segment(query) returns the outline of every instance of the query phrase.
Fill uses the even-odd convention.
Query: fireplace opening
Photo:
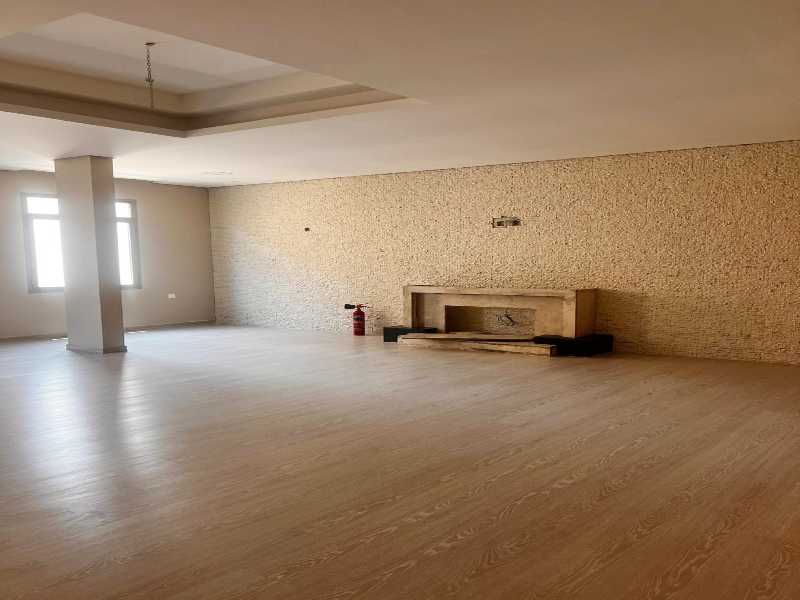
[[[445,327],[447,332],[463,332],[467,331],[499,334],[510,333],[535,335],[536,309],[499,307],[447,306],[445,308]]]

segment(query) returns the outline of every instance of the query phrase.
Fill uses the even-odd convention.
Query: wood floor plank
[[[204,326],[129,334],[126,355],[87,356],[63,351],[63,341],[0,342],[0,597],[21,599],[172,600],[478,598],[488,600],[529,598],[610,600],[657,598],[789,600],[800,593],[800,464],[800,368],[792,366],[616,354],[587,359],[408,350],[367,337],[229,326]]]

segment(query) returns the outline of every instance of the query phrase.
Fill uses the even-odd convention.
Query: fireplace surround
[[[447,307],[481,307],[499,309],[532,309],[536,311],[535,332],[536,336],[560,336],[566,338],[573,338],[595,334],[596,290],[592,289],[571,290],[445,287],[422,285],[409,285],[404,287],[403,315],[405,327],[435,327],[438,332],[448,332]]]

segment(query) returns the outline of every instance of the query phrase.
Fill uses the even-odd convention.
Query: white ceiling
[[[156,45],[150,49],[152,69],[159,89],[175,93],[193,93],[300,72],[294,68],[155,31],[118,22],[93,15],[82,13],[35,27],[23,33],[0,38],[0,58],[31,65],[111,80],[144,88],[146,72],[145,44],[153,41]]]
[[[0,166],[51,170],[53,158],[87,153],[114,156],[117,175],[197,185],[254,183],[762,142],[800,138],[800,3],[796,0],[674,0],[665,3],[622,0],[406,0],[402,2],[292,0],[170,0],[6,0],[0,35],[9,35],[83,12],[284,65],[427,101],[429,105],[186,139],[178,139],[0,112]],[[197,78],[181,85],[216,85],[207,81],[245,74],[249,68],[202,62],[187,69]],[[111,33],[91,42],[93,49],[124,56]],[[60,38],[42,38],[54,43],[86,43],[73,33],[67,42]],[[187,68],[178,58],[164,67]],[[209,171],[233,173],[229,175],[203,175]]]

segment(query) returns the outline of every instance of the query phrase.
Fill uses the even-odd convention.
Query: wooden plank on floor
[[[499,334],[487,333],[465,332],[453,332],[451,333],[408,333],[403,336],[409,339],[432,339],[453,340],[476,341],[533,341],[534,334]]]
[[[511,341],[505,342],[457,340],[447,339],[429,339],[409,338],[401,335],[398,339],[398,345],[404,346],[443,349],[472,350],[477,350],[546,356],[552,356],[556,354],[556,349],[555,345],[539,344],[531,342]]]

